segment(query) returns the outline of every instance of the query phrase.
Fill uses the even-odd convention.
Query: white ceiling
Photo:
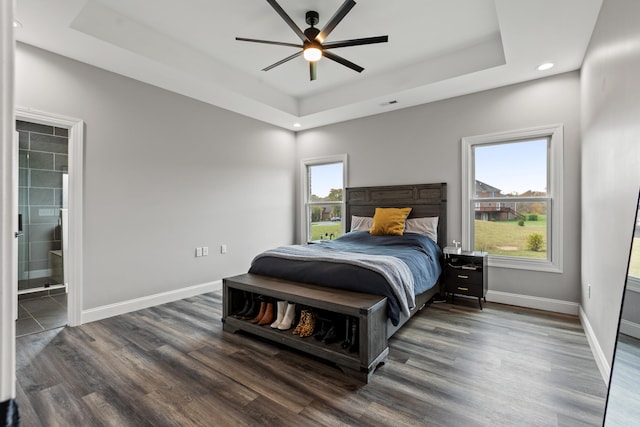
[[[343,48],[332,51],[366,69],[360,74],[325,58],[318,62],[317,81],[309,81],[308,64],[301,56],[264,73],[261,69],[294,53],[294,48],[236,41],[235,36],[295,43],[301,41],[268,3],[263,0],[18,0],[16,18],[23,26],[15,30],[17,40],[260,120],[289,129],[297,122],[306,129],[579,69],[603,0],[360,0],[330,35],[326,42],[389,34],[389,43]],[[303,30],[308,27],[303,16],[309,9],[320,14],[320,29],[344,0],[278,0],[279,4]],[[540,72],[535,67],[549,61],[557,64],[551,70]]]

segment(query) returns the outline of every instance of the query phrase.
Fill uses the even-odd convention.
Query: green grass
[[[640,238],[633,238],[633,244],[632,248],[630,261],[629,266],[629,275],[636,277],[640,277]]]
[[[475,220],[475,249],[485,251],[491,254],[521,257],[546,259],[547,255],[546,249],[547,245],[547,220],[545,215],[538,215],[538,221],[525,221],[525,226],[519,226],[517,221],[487,221]],[[545,243],[542,251],[535,252],[527,249],[526,238],[533,233],[538,233],[542,235]]]
[[[338,237],[342,234],[341,227],[342,229],[342,222],[336,222],[329,225],[320,225],[316,223],[311,223],[311,240],[320,240],[321,236],[325,236],[325,234],[329,234],[334,233],[334,239]]]

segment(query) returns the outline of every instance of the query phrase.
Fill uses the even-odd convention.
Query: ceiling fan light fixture
[[[306,60],[310,62],[315,62],[321,59],[322,57],[322,50],[317,47],[312,46],[305,49],[304,50],[303,55],[305,59]]]

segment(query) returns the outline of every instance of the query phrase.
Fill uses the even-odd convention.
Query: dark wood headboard
[[[346,188],[346,202],[345,229],[350,231],[352,215],[358,216],[373,217],[376,207],[409,207],[413,208],[408,218],[425,217],[439,217],[438,226],[438,244],[442,247],[446,247],[447,237],[447,183],[434,183],[429,184],[365,187]]]

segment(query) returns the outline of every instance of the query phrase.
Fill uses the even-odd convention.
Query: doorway
[[[18,262],[18,319],[29,317],[34,319],[25,322],[37,333],[38,322],[43,330],[66,325],[75,326],[82,323],[82,287],[83,169],[84,121],[27,108],[15,107],[16,128],[19,134],[19,177],[18,208],[22,218],[22,234],[19,239]],[[30,297],[43,298],[41,308],[31,301]],[[38,319],[39,314],[44,320]]]
[[[18,222],[18,316],[16,324],[16,335],[20,336],[60,327],[67,325],[67,289],[64,274],[64,256],[68,238],[68,129],[54,126],[20,120],[16,120],[16,130],[18,134],[18,165],[19,169],[18,198],[19,215]]]

